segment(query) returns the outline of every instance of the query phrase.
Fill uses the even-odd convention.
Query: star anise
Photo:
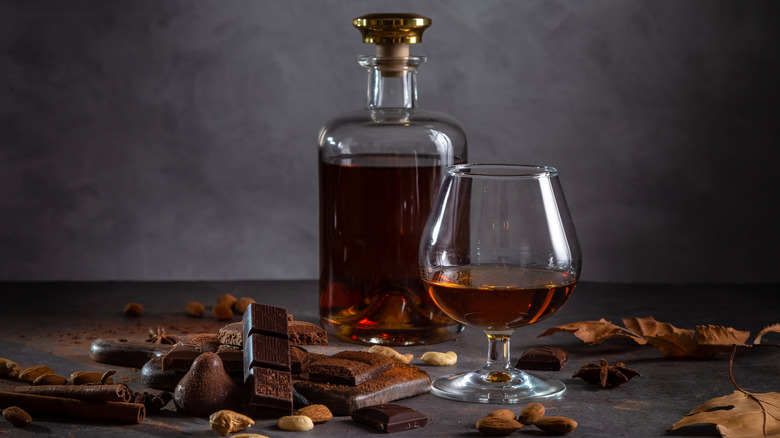
[[[178,340],[176,336],[167,334],[164,328],[158,325],[156,331],[150,328],[149,331],[149,338],[145,341],[157,344],[175,344]]]
[[[640,376],[640,373],[627,367],[624,363],[616,363],[610,366],[605,359],[600,359],[598,363],[585,363],[572,377],[578,377],[589,383],[597,384],[603,387],[615,387],[627,382],[634,377]]]

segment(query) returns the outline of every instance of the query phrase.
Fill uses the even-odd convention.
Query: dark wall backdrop
[[[470,161],[548,164],[559,168],[584,252],[583,280],[625,282],[777,282],[778,253],[776,164],[780,119],[780,1],[701,0],[373,1],[325,0],[118,1],[4,0],[0,2],[0,280],[204,279],[317,278],[317,132],[327,118],[365,105],[365,71],[355,63],[357,55],[373,53],[351,25],[351,18],[370,12],[414,11],[433,18],[433,25],[412,52],[430,57],[419,73],[419,106],[449,113],[461,121],[469,136]]]

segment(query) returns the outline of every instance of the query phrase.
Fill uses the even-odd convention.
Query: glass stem
[[[488,337],[489,345],[487,363],[483,370],[489,373],[486,378],[490,382],[499,382],[509,380],[509,376],[506,373],[513,368],[510,363],[510,340],[513,330],[505,331],[492,331],[484,330]]]

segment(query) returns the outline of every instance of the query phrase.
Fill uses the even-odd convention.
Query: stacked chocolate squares
[[[246,412],[255,415],[291,415],[293,408],[293,400],[291,370],[289,330],[289,316],[286,309],[252,302],[247,308],[243,316],[243,356]]]

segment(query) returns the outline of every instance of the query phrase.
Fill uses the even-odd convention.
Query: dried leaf
[[[571,333],[584,342],[594,345],[602,342],[608,339],[619,338],[626,338],[631,339],[642,345],[646,343],[645,339],[638,335],[624,328],[614,324],[602,318],[598,321],[584,321],[553,327],[538,336],[539,337],[548,336],[558,332],[566,332]]]
[[[693,355],[702,358],[707,358],[731,349],[734,344],[742,344],[746,343],[750,333],[749,331],[741,331],[728,327],[708,325],[706,326],[696,326],[696,340],[698,346]]]
[[[661,335],[647,338],[647,343],[659,349],[665,357],[689,357],[693,356],[699,346],[693,337],[693,333],[691,330],[690,333],[668,333]]]
[[[644,338],[655,336],[661,336],[667,334],[688,334],[693,335],[693,331],[691,330],[677,328],[669,323],[656,321],[651,315],[646,317],[638,318],[634,317],[630,318],[623,318],[622,320],[627,329],[636,334]]]
[[[780,434],[780,393],[775,392],[750,394],[738,390],[729,395],[709,400],[688,413],[679,421],[672,426],[671,431],[686,432],[678,429],[691,426],[714,425],[716,431],[723,437],[735,438],[767,436]]]
[[[760,344],[761,342],[762,337],[766,334],[770,332],[773,332],[780,333],[780,323],[778,323],[766,327],[760,331],[756,337],[753,342],[753,344]]]

